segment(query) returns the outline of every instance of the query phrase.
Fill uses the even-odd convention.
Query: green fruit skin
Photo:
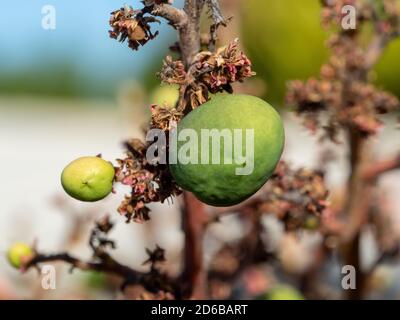
[[[100,200],[106,197],[112,190],[115,171],[111,163],[98,157],[82,157],[73,161],[68,165],[64,169],[61,176],[61,182],[64,189],[70,196],[78,200],[88,202],[92,202]]]
[[[151,99],[151,103],[158,104],[156,105],[162,106],[166,105],[170,108],[176,107],[175,106],[178,101],[179,97],[179,87],[174,85],[162,85],[158,87],[153,91]]]
[[[288,285],[280,285],[270,290],[265,296],[265,300],[304,300],[304,298],[302,294],[296,289]]]
[[[28,258],[33,255],[33,251],[31,247],[28,245],[24,243],[14,243],[9,249],[7,253],[7,256],[8,260],[13,267],[19,269],[21,268],[22,261],[24,258]]]
[[[235,171],[238,166],[237,164],[213,164],[181,164],[178,159],[177,164],[170,164],[170,170],[178,185],[184,189],[191,192],[204,203],[214,206],[231,206],[243,201],[252,195],[263,186],[273,172],[281,156],[284,145],[284,128],[280,117],[273,107],[264,101],[256,97],[247,95],[216,95],[209,101],[191,112],[178,124],[178,131],[188,128],[195,129],[199,138],[201,129],[254,129],[254,171],[249,175],[236,175]],[[245,134],[243,130],[242,146],[244,155],[246,147]],[[186,142],[177,142],[178,149]],[[201,145],[199,141],[199,159],[201,154]],[[223,150],[221,150],[221,159],[223,159]],[[212,143],[210,142],[210,153]]]
[[[316,230],[319,226],[319,221],[317,217],[313,216],[308,216],[310,217],[307,217],[304,223],[303,227],[308,230],[312,231]]]

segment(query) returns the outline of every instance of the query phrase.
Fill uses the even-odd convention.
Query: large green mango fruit
[[[171,172],[178,185],[184,189],[193,193],[199,199],[205,203],[215,206],[230,206],[241,202],[248,198],[263,186],[273,172],[281,156],[284,145],[284,128],[280,117],[273,107],[264,101],[256,97],[247,95],[216,95],[209,101],[191,112],[179,122],[175,135],[175,143],[171,144],[170,149],[175,149],[175,157],[170,157],[170,166]]]

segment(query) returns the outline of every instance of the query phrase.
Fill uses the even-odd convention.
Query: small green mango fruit
[[[265,300],[304,300],[304,296],[295,288],[289,285],[278,285],[270,290],[265,296]]]
[[[19,243],[14,243],[9,249],[7,252],[7,256],[8,260],[13,267],[17,269],[20,269],[24,260],[29,259],[34,253],[33,249],[28,245],[26,243],[18,242]]]
[[[113,165],[110,162],[106,161],[99,157],[90,156],[88,157],[82,157],[75,160],[66,166],[61,175],[61,182],[64,189],[70,196],[78,200],[88,202],[92,202],[100,200],[104,198],[112,191],[115,172]]]
[[[159,106],[165,106],[165,105],[171,108],[175,107],[176,103],[178,102],[179,96],[179,90],[178,86],[174,85],[161,85],[154,89],[154,90],[151,95],[151,100],[150,102]]]

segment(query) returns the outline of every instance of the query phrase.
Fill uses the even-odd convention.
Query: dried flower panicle
[[[286,162],[281,161],[269,182],[264,188],[262,192],[263,199],[257,210],[267,214],[274,214],[285,223],[287,229],[291,230],[304,227],[310,217],[320,218],[328,204],[327,199],[329,194],[324,181],[324,176],[322,172],[305,169],[303,168],[295,170],[291,168]]]
[[[134,139],[126,143],[128,150],[124,159],[116,159],[119,165],[116,169],[116,181],[131,187],[131,193],[125,197],[118,209],[118,212],[126,217],[127,221],[143,222],[149,220],[149,215],[150,209],[145,205],[152,202],[163,202],[172,196],[178,195],[181,191],[174,181],[170,173],[167,165],[155,165],[147,162],[146,156],[147,146],[138,139]]]
[[[249,59],[239,48],[237,38],[227,46],[217,49],[216,52],[201,52],[197,55],[193,73],[197,79],[206,85],[209,91],[214,94],[218,92],[226,91],[232,93],[231,84],[235,82],[241,82],[247,78],[254,76],[256,74],[252,70],[252,65]]]
[[[114,227],[114,224],[111,222],[110,217],[109,215],[106,215],[97,221],[96,222],[96,229],[97,229],[103,233],[106,234]]]
[[[398,98],[387,92],[380,90],[369,83],[368,73],[372,67],[368,59],[371,54],[370,50],[377,50],[374,46],[364,47],[359,39],[359,28],[350,32],[341,32],[333,35],[328,44],[332,53],[328,63],[322,66],[319,79],[311,78],[305,82],[295,81],[289,83],[287,98],[287,103],[295,108],[296,112],[303,117],[305,125],[312,133],[316,133],[321,126],[324,130],[323,138],[328,138],[337,143],[337,134],[341,128],[348,127],[357,129],[364,136],[373,135],[383,126],[378,116],[399,108],[400,104]],[[363,12],[374,11],[370,3],[362,0],[346,1],[325,1],[324,17],[328,16],[327,12],[331,12],[329,19],[338,15],[338,4],[353,4],[359,6],[363,5]],[[389,27],[386,34],[378,33],[382,40],[387,42],[395,36]],[[380,29],[387,20],[376,20],[376,28]],[[328,115],[326,122],[322,124],[321,111]],[[367,13],[363,13],[366,20],[368,17]],[[387,14],[393,15],[393,11]],[[360,22],[365,20],[360,18]],[[400,17],[400,13],[396,14]]]
[[[155,246],[157,247],[153,250],[146,248],[146,252],[148,256],[148,259],[142,263],[144,265],[150,264],[152,270],[156,268],[157,264],[162,263],[166,261],[165,254],[165,250],[157,245]]]
[[[143,16],[143,12],[139,10],[133,10],[131,6],[127,6],[111,13],[111,17],[109,23],[112,29],[109,32],[110,37],[123,42],[127,39],[129,47],[134,50],[138,50],[139,46],[143,46],[149,41],[153,39],[158,35],[158,31],[153,34],[149,24],[155,22],[160,23],[160,21],[151,16]]]
[[[183,117],[183,113],[179,111],[175,108],[171,108],[168,106],[163,106],[153,105],[150,107],[151,113],[151,117],[150,128],[155,128],[160,129],[166,132],[170,131]]]
[[[173,84],[182,85],[186,83],[187,79],[187,73],[185,69],[185,67],[182,61],[178,60],[175,61],[171,56],[167,56],[164,60],[161,72],[158,73],[158,75],[164,83],[169,84]]]
[[[213,94],[224,91],[232,93],[232,84],[235,82],[241,82],[246,79],[255,75],[252,69],[252,65],[250,59],[238,48],[238,38],[226,46],[219,48],[215,52],[203,51],[196,55],[194,63],[186,70],[183,63],[180,60],[174,61],[169,55],[164,61],[162,69],[159,75],[163,82],[169,84],[177,84],[181,86],[183,93],[178,109],[184,110],[186,106],[182,104],[182,100],[187,100],[192,110],[209,100],[209,93]]]

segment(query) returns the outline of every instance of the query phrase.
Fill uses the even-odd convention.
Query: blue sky
[[[0,11],[2,16],[0,20],[0,71],[12,72],[44,64],[71,63],[82,73],[82,77],[104,77],[108,76],[115,79],[126,77],[135,77],[151,62],[151,58],[160,55],[174,39],[174,32],[164,23],[160,26],[154,24],[154,29],[160,30],[160,36],[143,47],[138,52],[134,52],[125,45],[120,44],[108,36],[108,23],[110,12],[122,6],[126,3],[136,8],[141,7],[139,0],[126,1],[122,0],[36,0],[21,1],[8,0],[0,0]],[[41,25],[43,16],[41,10],[44,5],[53,5],[56,10],[56,30],[44,30]]]

